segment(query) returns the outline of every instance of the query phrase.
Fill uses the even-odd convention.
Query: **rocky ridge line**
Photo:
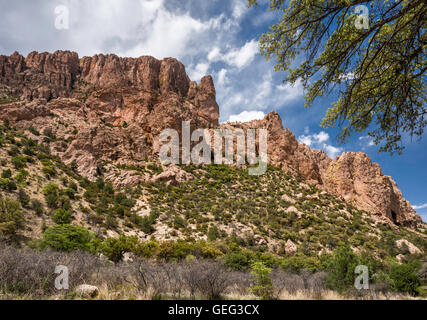
[[[16,52],[9,56],[0,56],[0,95],[18,97],[20,101],[0,106],[0,119],[7,119],[24,128],[34,127],[43,132],[49,132],[60,139],[49,141],[52,152],[58,155],[68,164],[75,163],[83,176],[93,179],[103,170],[101,162],[108,161],[116,163],[129,164],[136,160],[155,159],[159,149],[158,135],[165,128],[172,128],[180,132],[182,120],[191,121],[194,128],[267,128],[269,132],[269,162],[289,173],[302,178],[362,209],[386,218],[394,223],[413,227],[422,220],[405,199],[393,179],[383,174],[379,165],[373,163],[365,153],[345,153],[332,160],[323,151],[313,150],[298,141],[289,129],[284,129],[279,115],[275,112],[269,113],[264,119],[243,123],[229,123],[218,125],[219,109],[216,99],[216,93],[212,77],[208,76],[202,78],[200,84],[190,80],[182,63],[172,58],[160,60],[147,56],[136,58],[121,58],[114,55],[98,55],[79,59],[77,53],[66,51],[58,51],[52,54],[32,52],[25,58]],[[34,139],[42,139],[34,135]]]

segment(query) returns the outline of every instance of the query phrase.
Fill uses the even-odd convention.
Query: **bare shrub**
[[[314,299],[321,299],[323,295],[323,293],[326,288],[326,279],[328,275],[326,272],[319,272],[312,274],[308,281],[309,290],[310,290],[312,295]]]
[[[136,280],[139,288],[146,292],[147,298],[152,299],[156,298],[162,295],[167,293],[168,287],[167,276],[165,275],[165,271],[161,266],[162,263],[154,263],[141,259],[136,261]]]
[[[229,277],[231,285],[230,290],[239,294],[240,295],[247,295],[249,292],[249,288],[251,287],[252,283],[251,284],[252,276],[247,272],[236,271],[234,272],[229,272]]]
[[[163,278],[165,279],[168,293],[170,293],[173,298],[179,298],[183,291],[184,285],[184,281],[182,276],[183,272],[182,264],[179,264],[175,262],[171,262],[169,263],[162,263],[158,264],[158,265],[163,273]]]
[[[222,294],[224,294],[226,290],[232,283],[227,270],[222,262],[206,260],[204,261],[194,260],[183,269],[183,279],[188,288],[193,291],[193,297],[194,295],[194,288],[205,298],[211,300],[220,299]]]
[[[24,295],[35,296],[39,296],[62,293],[55,288],[55,280],[58,275],[54,273],[57,266],[63,265],[69,268],[69,289],[71,290],[78,285],[89,280],[99,266],[99,262],[97,258],[83,252],[63,253],[48,251],[41,252],[28,249],[19,249],[11,247],[2,247],[0,250],[0,290],[10,293]]]

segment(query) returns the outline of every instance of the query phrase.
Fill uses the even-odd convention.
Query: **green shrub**
[[[49,247],[55,250],[68,252],[76,250],[94,251],[94,244],[93,242],[94,238],[93,234],[83,227],[71,225],[67,225],[55,225],[49,228],[43,233],[43,237],[39,244],[42,249],[48,248]]]
[[[252,273],[251,271],[252,279],[252,285],[250,289],[252,293],[264,300],[268,300],[272,298],[273,292],[273,286],[272,279],[269,277],[271,273],[272,269],[267,267],[261,262],[255,262],[252,267]]]
[[[59,193],[59,189],[58,185],[52,183],[47,185],[43,188],[42,192],[45,197],[46,202],[49,208],[54,209],[58,208]]]
[[[120,262],[123,258],[124,253],[133,251],[136,246],[138,242],[137,237],[129,237],[122,235],[118,238],[109,238],[105,240],[101,247],[102,253],[109,258],[112,262]]]
[[[24,169],[21,169],[18,173],[15,178],[17,182],[21,184],[25,183],[27,178],[28,178],[29,174],[29,172]]]
[[[361,264],[358,257],[349,247],[345,246],[346,247],[339,247],[334,251],[330,260],[326,262],[328,274],[328,277],[326,281],[327,285],[332,289],[341,292],[353,286],[355,279],[355,268],[360,264]]]
[[[215,225],[211,227],[208,232],[207,235],[209,241],[213,241],[217,240],[220,236],[220,233],[217,226],[215,226]]]
[[[298,253],[291,257],[287,257],[282,260],[281,265],[282,269],[286,271],[294,273],[298,273],[303,270],[307,270],[313,272],[318,271],[321,267],[321,263],[318,257],[307,256],[302,253]]]
[[[17,189],[17,186],[15,182],[9,179],[6,179],[0,178],[0,189],[11,192]]]
[[[421,265],[417,262],[411,262],[413,263],[399,264],[395,263],[390,267],[389,274],[388,272],[391,282],[391,289],[398,292],[403,292],[415,295],[418,293],[417,288],[422,284],[417,274],[417,272]]]
[[[31,201],[31,207],[36,214],[38,216],[44,215],[43,214],[44,212],[43,205],[40,201],[35,199]]]
[[[0,233],[7,235],[15,235],[18,229],[24,227],[25,223],[25,219],[19,202],[16,201],[9,198],[0,197]]]
[[[26,163],[27,161],[26,157],[20,156],[14,156],[16,157],[12,157],[12,163],[17,170],[18,170],[22,169],[26,167]]]
[[[30,201],[30,197],[27,194],[23,189],[20,189],[18,193],[18,199],[21,204],[24,208],[27,207]]]
[[[55,210],[53,217],[54,222],[57,224],[62,224],[60,225],[66,224],[70,224],[72,219],[71,220],[72,214],[70,210],[66,210],[62,208]]]
[[[10,179],[12,177],[12,173],[10,169],[7,169],[3,171],[1,177],[1,178],[6,179]]]
[[[225,265],[232,270],[237,271],[248,271],[252,263],[252,258],[249,252],[238,251],[234,251],[234,252],[227,253],[225,256]]]

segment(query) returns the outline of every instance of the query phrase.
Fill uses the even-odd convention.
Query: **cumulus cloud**
[[[217,75],[217,82],[218,86],[222,87],[223,86],[227,84],[228,80],[227,76],[228,70],[223,68],[223,69],[220,70]]]
[[[418,210],[427,208],[427,202],[426,204],[418,205],[411,206],[414,208],[414,210]]]
[[[230,48],[226,53],[222,53],[220,48],[215,46],[210,51],[207,56],[208,60],[212,62],[216,62],[221,61],[226,63],[230,66],[240,69],[247,67],[253,61],[255,57],[259,51],[259,44],[257,40],[254,39],[247,42],[241,47],[234,47]]]
[[[190,78],[191,79],[195,81],[199,81],[203,76],[207,75],[210,65],[209,63],[200,63],[196,65],[194,69],[190,67],[188,73]]]
[[[242,18],[245,14],[247,12],[247,8],[245,0],[235,0],[233,6],[233,10],[232,14],[233,18],[238,19]]]
[[[282,93],[284,97],[287,101],[291,101],[303,96],[304,92],[303,87],[301,80],[297,80],[295,84],[293,84],[293,85],[289,83],[280,85],[281,86],[277,86],[277,89]]]
[[[254,120],[259,120],[264,119],[265,115],[265,113],[261,111],[243,111],[243,112],[237,115],[232,115],[230,116],[228,121],[231,122],[246,122]]]
[[[308,127],[304,129],[305,134],[298,137],[299,142],[303,143],[312,148],[317,149],[323,150],[327,153],[329,157],[334,158],[343,152],[343,148],[336,147],[327,142],[331,141],[329,134],[323,131],[310,135]]]
[[[234,49],[230,51],[224,55],[224,59],[229,65],[234,66],[240,69],[245,67],[249,65],[254,59],[259,50],[259,44],[257,40],[253,39],[253,40],[246,42],[244,46],[240,48]]]

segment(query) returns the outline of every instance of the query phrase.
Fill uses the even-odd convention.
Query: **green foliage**
[[[297,253],[297,254],[291,257],[287,257],[282,260],[281,267],[286,271],[294,273],[298,273],[303,270],[307,270],[313,272],[321,269],[321,262],[318,257],[307,256],[301,253]]]
[[[213,241],[217,240],[220,235],[220,234],[219,230],[217,226],[213,225],[209,230],[207,236],[209,241]]]
[[[68,224],[63,225],[55,225],[49,228],[43,233],[43,237],[39,244],[40,248],[44,249],[49,247],[55,250],[69,252],[75,250],[79,250],[92,251],[95,249],[94,244],[94,235],[86,229],[82,227]]]
[[[43,205],[40,201],[35,199],[31,201],[31,207],[36,214],[38,216],[39,216],[43,215],[44,211]]]
[[[118,238],[109,238],[102,243],[101,250],[104,255],[108,257],[111,261],[116,262],[120,262],[123,258],[124,253],[133,251],[137,245],[138,241],[136,237],[129,237],[122,235]]]
[[[275,70],[289,73],[285,80],[293,84],[302,80],[302,84],[306,90],[306,105],[310,107],[315,99],[336,90],[342,94],[328,111],[322,123],[324,127],[339,125],[343,128],[340,135],[340,141],[344,143],[353,132],[361,132],[368,129],[376,144],[385,143],[379,151],[392,152],[400,152],[405,148],[400,143],[404,134],[422,137],[427,121],[425,120],[427,96],[425,90],[425,75],[427,68],[427,61],[425,57],[425,31],[427,24],[425,17],[426,2],[422,0],[402,1],[344,1],[340,0],[324,1],[312,0],[302,1],[298,0],[284,1],[270,0],[270,10],[282,13],[281,19],[271,27],[269,32],[263,35],[260,40],[261,53],[268,59],[275,57],[277,62]],[[355,13],[356,6],[361,4],[369,7],[369,22],[366,28],[360,24],[361,15]],[[257,4],[257,0],[249,0],[249,5]],[[302,57],[306,58],[295,66],[294,62],[298,61]]]
[[[15,235],[18,229],[23,228],[25,224],[25,218],[23,213],[21,209],[20,203],[16,201],[9,198],[0,197],[0,233],[10,236],[11,235]]]
[[[22,156],[14,156],[11,161],[15,168],[18,170],[22,169],[26,167],[27,159],[26,157]]]
[[[48,159],[42,159],[41,162],[43,166],[42,170],[43,172],[49,179],[56,176],[57,175],[57,171],[55,167],[52,162]]]
[[[252,282],[251,291],[257,296],[265,300],[271,300],[273,293],[273,286],[272,279],[269,277],[271,273],[272,269],[267,267],[261,262],[255,262],[252,267],[252,271],[251,273],[252,277]]]
[[[18,193],[18,199],[21,204],[24,208],[27,207],[30,201],[30,197],[27,194],[23,189],[20,189]]]
[[[247,251],[234,251],[225,255],[224,262],[225,260],[225,265],[232,270],[237,271],[248,271],[252,263],[252,255]]]
[[[59,186],[56,184],[50,183],[43,188],[42,193],[45,197],[46,202],[49,208],[54,209],[58,208],[59,192]]]
[[[66,210],[62,208],[55,210],[54,214],[53,215],[53,219],[56,224],[62,224],[60,225],[66,224],[70,224],[71,222],[72,213],[70,210]]]
[[[9,179],[6,179],[0,178],[0,189],[7,191],[13,191],[17,189],[17,186],[15,182]]]
[[[359,259],[359,258],[349,247],[345,246],[346,247],[340,247],[335,250],[334,251],[329,261],[326,262],[326,265],[328,273],[327,283],[330,288],[338,291],[342,292],[347,289],[354,285],[355,277],[355,270],[357,266],[362,264]]]
[[[197,257],[209,259],[214,259],[219,257],[224,254],[217,248],[211,246],[205,242],[192,242],[180,240],[177,241],[167,241],[160,243],[158,247],[155,252],[155,258],[160,260],[169,261],[177,261],[185,259],[187,256],[191,255]]]
[[[12,173],[10,169],[7,169],[3,171],[1,177],[1,178],[6,179],[8,179],[12,177]]]
[[[416,272],[420,269],[420,265],[417,261],[412,263],[400,264],[392,264],[388,273],[390,280],[391,289],[398,292],[405,292],[414,295],[418,294],[417,288],[422,284]]]
[[[29,175],[29,172],[24,169],[20,169],[18,173],[15,178],[18,183],[20,184],[24,184],[26,181]]]

